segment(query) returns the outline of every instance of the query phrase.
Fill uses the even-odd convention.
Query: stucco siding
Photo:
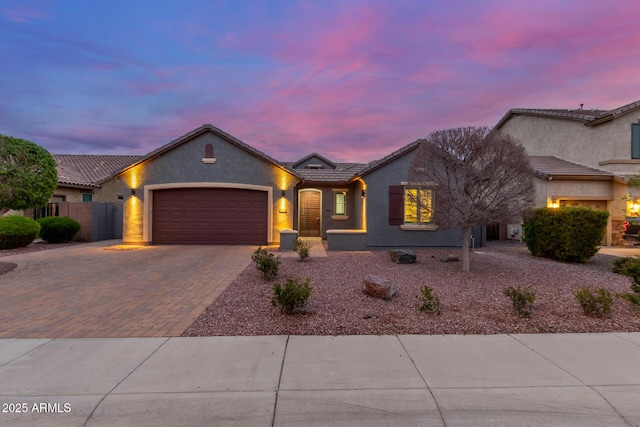
[[[400,185],[408,180],[408,171],[415,152],[414,150],[399,157],[364,176],[367,188],[366,197],[367,247],[396,247],[400,246],[411,247],[434,247],[461,246],[461,233],[459,229],[429,231],[403,230],[397,225],[389,225],[389,185]],[[483,240],[479,230],[475,230],[476,246],[480,246]]]
[[[542,156],[553,156],[576,163],[617,173],[636,173],[640,168],[640,160],[631,160],[631,124],[640,121],[640,111],[633,111],[608,122],[594,126],[586,126],[583,122],[525,115],[518,115],[511,118],[502,125],[501,130],[517,139],[525,148],[529,155]],[[610,161],[626,160],[620,163]]]
[[[206,183],[214,183],[218,186],[241,184],[271,188],[272,206],[269,242],[275,243],[279,242],[279,229],[293,228],[293,188],[298,181],[293,175],[210,132],[205,132],[182,144],[125,172],[119,179],[125,186],[124,223],[124,241],[147,243],[151,236],[144,236],[143,229],[153,211],[145,207],[145,186],[180,183],[187,187],[191,183],[199,185]],[[203,163],[206,144],[213,144],[215,163]],[[136,196],[130,196],[130,188],[136,188]],[[286,192],[282,198],[282,190]]]

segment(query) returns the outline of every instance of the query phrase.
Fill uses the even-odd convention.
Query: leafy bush
[[[291,314],[298,308],[304,306],[312,291],[312,287],[309,285],[310,279],[308,278],[303,281],[301,279],[293,277],[285,277],[285,281],[284,286],[277,282],[273,287],[274,295],[271,301],[273,306],[280,306],[281,312],[285,314]]]
[[[39,219],[38,222],[41,226],[40,233],[40,237],[49,243],[62,243],[71,241],[75,235],[80,229],[80,224],[75,220],[69,217],[63,217],[47,217]]]
[[[440,301],[438,297],[433,294],[433,288],[426,285],[420,289],[421,296],[420,294],[421,305],[419,308],[420,311],[426,311],[434,313],[440,316],[441,312],[440,305]]]
[[[252,259],[256,264],[256,269],[263,273],[264,278],[269,279],[277,276],[279,271],[280,260],[271,253],[267,252],[267,250],[260,247],[252,254]]]
[[[607,317],[611,314],[613,303],[613,298],[609,291],[603,288],[597,289],[597,292],[593,292],[590,288],[584,286],[574,293],[576,299],[581,305],[583,310],[586,315],[601,317]]]
[[[32,219],[19,215],[11,215],[0,218],[0,249],[11,249],[25,247],[31,243],[37,236],[40,230],[40,225]]]
[[[294,250],[298,253],[299,259],[299,261],[305,261],[306,258],[309,257],[310,248],[309,248],[308,244],[300,239],[296,239],[294,242]]]
[[[556,209],[546,208],[536,209],[531,217],[525,221],[524,232],[524,240],[528,248],[533,255],[549,258],[565,262],[585,262],[597,253],[602,240],[605,234],[609,212],[580,207]]]
[[[530,317],[532,312],[535,300],[535,295],[534,291],[528,288],[524,289],[518,287],[514,287],[510,286],[503,290],[504,295],[510,298],[519,316],[524,317]]]

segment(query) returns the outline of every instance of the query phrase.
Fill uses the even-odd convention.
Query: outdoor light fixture
[[[135,188],[131,188],[131,196],[135,196],[136,194],[136,190]]]
[[[283,198],[287,196],[286,195],[285,190],[282,190],[281,195]]]

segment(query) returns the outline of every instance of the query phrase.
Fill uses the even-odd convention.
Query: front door
[[[321,201],[321,192],[312,190],[312,191],[307,190],[299,193],[300,197],[299,222],[299,233],[300,237],[321,237],[320,227]]]

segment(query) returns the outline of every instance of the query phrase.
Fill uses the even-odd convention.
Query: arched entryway
[[[299,235],[301,237],[321,237],[321,191],[313,189],[305,189],[299,191],[298,227]]]

